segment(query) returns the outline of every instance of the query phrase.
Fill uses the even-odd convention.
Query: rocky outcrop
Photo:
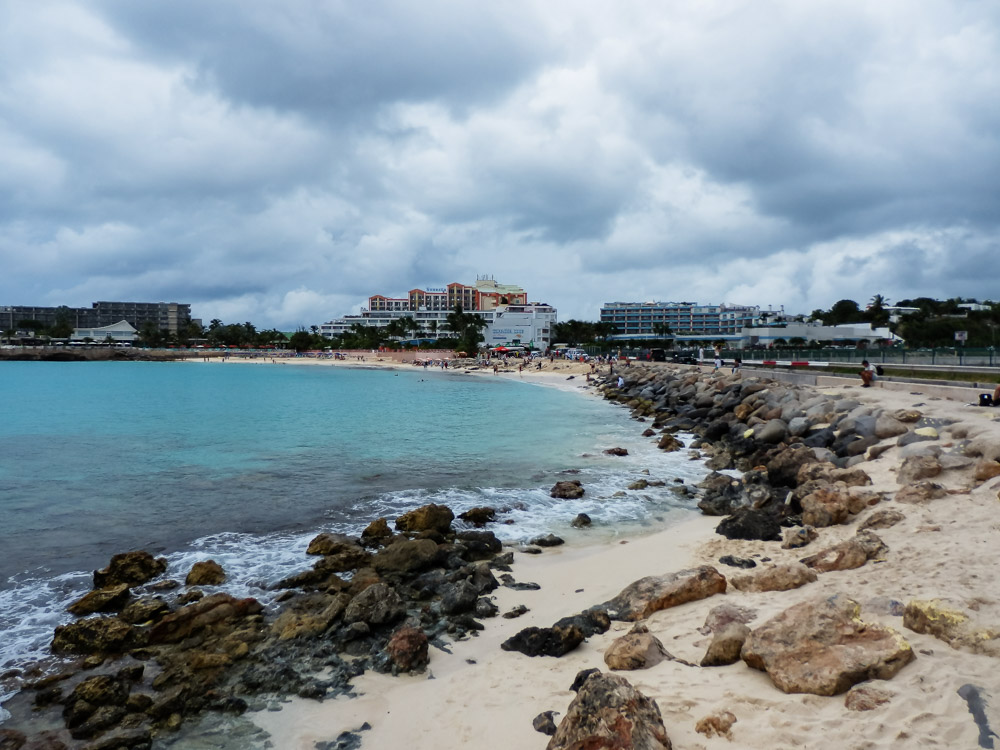
[[[188,605],[164,617],[149,630],[149,643],[176,643],[202,631],[225,626],[233,620],[260,613],[263,609],[262,605],[254,598],[238,599],[224,593],[218,593]]]
[[[786,693],[810,693],[818,695],[835,695],[844,692],[857,683],[872,679],[892,679],[913,657],[912,649],[899,633],[887,627],[861,621],[859,604],[843,595],[837,595],[803,602],[788,609],[751,632],[742,650],[742,658],[749,666],[766,672],[776,686]]]
[[[403,514],[396,519],[395,524],[397,531],[415,533],[427,531],[433,531],[446,535],[451,529],[451,524],[454,519],[454,514],[447,506],[435,504],[429,504]]]
[[[659,709],[655,702],[637,690],[621,676],[595,672],[589,675],[579,688],[556,732],[547,746],[547,750],[671,750],[672,745],[665,729]]]
[[[93,580],[95,588],[101,589],[121,584],[132,586],[146,583],[166,571],[167,563],[165,558],[154,558],[150,553],[143,551],[134,551],[114,555],[106,568],[94,572]]]
[[[226,578],[224,570],[218,563],[213,560],[195,562],[185,579],[185,585],[192,586],[215,586],[220,585],[224,582]]]
[[[818,576],[816,572],[805,565],[800,563],[771,565],[756,573],[732,576],[728,582],[736,589],[747,592],[785,591],[797,588],[817,580]]]
[[[529,656],[546,656],[559,657],[577,648],[584,639],[584,635],[580,628],[575,625],[564,627],[557,626],[549,628],[530,627],[520,631],[516,634],[502,643],[501,648],[506,651],[516,651]]]
[[[903,616],[903,626],[915,632],[931,635],[955,648],[1000,658],[1000,626],[986,626],[975,622],[970,615],[954,605],[950,606],[938,600],[912,600],[905,605]]]
[[[475,507],[459,514],[459,519],[477,528],[496,521],[496,510],[491,507]]]
[[[820,572],[827,572],[853,569],[863,566],[870,560],[882,560],[889,549],[879,537],[869,530],[865,530],[857,533],[853,538],[832,546],[814,555],[802,559],[801,562],[808,567]]]
[[[606,650],[604,654],[604,661],[611,670],[634,670],[652,667],[664,660],[667,656],[667,652],[660,640],[650,633],[647,627],[641,624],[636,624],[627,634],[616,639]]]
[[[577,499],[583,496],[585,491],[580,480],[564,480],[556,482],[550,491],[550,496],[559,499]]]
[[[146,634],[120,619],[113,617],[95,617],[85,619],[66,625],[56,627],[51,645],[52,651],[57,654],[98,654],[119,653],[143,645],[146,639]]]
[[[379,551],[372,559],[372,568],[381,573],[413,573],[427,568],[437,559],[439,552],[438,545],[433,541],[429,539],[407,540],[403,539]]]
[[[683,570],[660,576],[648,576],[632,583],[615,597],[601,606],[607,611],[612,620],[634,621],[646,618],[657,611],[704,598],[726,591],[726,579],[712,566],[702,566],[697,568]]]
[[[733,664],[740,660],[742,648],[750,632],[750,628],[739,622],[731,622],[713,633],[713,638],[700,664],[703,667],[723,666]]]
[[[131,599],[130,587],[126,584],[117,584],[107,588],[97,589],[88,593],[68,607],[67,611],[78,616],[84,616],[100,612],[113,612],[120,611]]]
[[[386,651],[393,665],[400,671],[407,672],[420,671],[429,664],[428,639],[421,629],[410,626],[404,626],[395,631],[391,637],[386,647]]]

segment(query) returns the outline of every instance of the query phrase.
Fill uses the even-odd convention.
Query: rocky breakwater
[[[604,647],[604,661],[611,670],[650,669],[667,660],[693,669],[742,664],[765,672],[779,691],[830,696],[847,692],[846,708],[860,711],[873,680],[890,680],[916,657],[902,631],[861,617],[861,608],[850,592],[854,578],[834,574],[890,559],[892,552],[876,532],[906,518],[901,510],[878,508],[882,501],[919,505],[954,492],[935,482],[944,472],[966,470],[980,483],[1000,474],[991,446],[971,441],[949,442],[947,454],[936,442],[947,421],[926,419],[916,408],[891,410],[785,383],[655,365],[623,370],[623,387],[610,377],[598,386],[606,398],[628,407],[636,419],[648,425],[643,434],[665,451],[688,450],[692,458],[704,458],[713,472],[697,488],[698,507],[705,515],[721,517],[716,532],[732,541],[734,551],[755,550],[754,559],[722,554],[719,563],[743,569],[725,577],[711,565],[636,581],[613,600],[590,610],[637,623],[632,630]],[[635,706],[649,705],[642,715],[643,747],[670,747],[655,702],[620,679],[614,682],[620,694],[574,701],[558,728],[547,711],[536,719],[539,730],[555,735],[549,747],[627,747],[622,731],[635,735]],[[902,628],[935,635],[955,647],[991,655],[1000,637],[965,613],[935,602],[912,601],[906,606]],[[728,590],[727,603],[712,608],[700,633],[712,637],[699,666],[671,656],[648,617],[665,606],[687,606]],[[865,465],[892,450],[899,464],[897,491],[875,491]],[[735,715],[725,711],[699,720],[695,732],[730,737]],[[761,593],[769,594],[768,609],[778,613],[754,628]],[[590,715],[614,715],[614,719],[592,727],[577,714],[582,703]],[[812,585],[827,575],[835,584],[815,593],[781,593]],[[681,597],[662,597],[661,591],[681,586]],[[886,600],[894,615],[904,614],[902,603]],[[730,543],[720,540],[705,547],[717,551]],[[684,446],[678,433],[694,434],[694,440]],[[834,528],[852,524],[853,537]],[[686,637],[673,629],[672,640]],[[659,619],[661,632],[670,625]]]
[[[499,612],[489,594],[499,585],[493,571],[510,572],[513,553],[504,552],[494,533],[486,530],[455,531],[451,509],[431,504],[395,518],[395,532],[385,518],[376,520],[358,537],[319,533],[304,552],[319,559],[308,569],[277,583],[275,601],[266,606],[254,598],[236,598],[216,588],[225,582],[225,572],[214,561],[201,561],[190,571],[167,571],[167,561],[139,551],[114,556],[107,568],[94,573],[94,588],[69,608],[77,619],[54,630],[51,662],[4,675],[4,684],[21,690],[8,704],[13,717],[5,724],[0,742],[4,748],[149,748],[156,735],[178,729],[188,718],[208,712],[241,713],[287,695],[316,699],[351,693],[350,679],[368,669],[394,673],[424,670],[430,659],[429,647],[483,628],[481,620]],[[184,585],[169,576],[174,573],[185,578]]]

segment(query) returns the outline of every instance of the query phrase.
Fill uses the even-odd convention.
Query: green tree
[[[293,333],[289,340],[289,346],[297,352],[305,351],[313,348],[314,344],[314,337],[310,332],[300,327],[296,332]]]

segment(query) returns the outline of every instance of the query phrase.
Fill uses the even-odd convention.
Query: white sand
[[[884,502],[877,507],[895,507],[907,516],[897,527],[876,531],[890,548],[886,561],[855,570],[821,575],[819,581],[794,591],[748,594],[736,591],[654,614],[645,622],[675,656],[698,663],[710,639],[697,633],[710,609],[726,601],[756,608],[760,614],[751,627],[803,599],[842,591],[863,604],[862,618],[887,624],[903,632],[918,657],[884,686],[895,695],[889,703],[867,713],[846,710],[843,698],[783,694],[766,675],[742,664],[702,669],[666,661],[650,669],[621,674],[657,702],[675,748],[873,748],[976,748],[978,729],[957,689],[969,682],[987,690],[1000,705],[1000,663],[992,658],[953,649],[943,642],[902,628],[902,617],[874,614],[863,606],[877,596],[906,602],[914,598],[945,598],[955,601],[987,625],[1000,625],[998,478],[974,487],[970,469],[947,471],[934,480],[960,492],[922,506]],[[359,698],[317,702],[295,699],[279,712],[257,714],[254,719],[273,735],[276,748],[305,750],[368,722],[373,728],[363,733],[363,748],[544,748],[548,738],[532,730],[531,718],[550,708],[563,715],[573,695],[568,689],[578,669],[604,668],[603,651],[630,626],[621,622],[562,658],[532,657],[500,651],[499,643],[525,626],[544,626],[609,598],[635,579],[701,564],[715,564],[725,576],[740,571],[716,563],[720,555],[767,556],[780,563],[795,560],[853,535],[863,513],[849,525],[820,530],[820,538],[804,550],[781,550],[778,543],[730,541],[712,533],[719,519],[696,516],[688,523],[643,537],[593,547],[559,548],[538,556],[516,555],[514,578],[541,584],[540,592],[516,592],[501,587],[495,594],[502,613],[519,603],[532,610],[517,620],[491,619],[479,636],[453,645],[451,655],[434,648],[427,673],[396,678],[368,673],[353,682]],[[958,429],[1000,441],[1000,412],[912,394],[908,390],[860,389],[854,384],[819,389],[896,409],[920,403],[924,415],[958,420],[956,425],[942,430],[941,444],[947,447]],[[899,449],[894,447],[877,460],[863,464],[878,491],[895,492]],[[703,737],[694,730],[697,719],[722,708],[737,716],[731,739]],[[993,729],[1000,729],[1000,710],[989,708]]]

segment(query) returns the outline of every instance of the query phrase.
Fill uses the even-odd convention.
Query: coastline
[[[817,582],[786,591],[755,592],[729,587],[728,592],[650,614],[643,622],[676,658],[647,669],[618,673],[656,702],[675,747],[710,748],[738,746],[752,748],[835,747],[861,748],[974,746],[979,728],[960,689],[975,685],[986,702],[986,720],[1000,727],[1000,717],[988,704],[995,690],[993,640],[1000,642],[1000,604],[990,590],[1000,552],[996,476],[975,480],[979,465],[1000,458],[1000,423],[993,410],[974,408],[915,390],[861,389],[853,382],[798,389],[802,399],[816,393],[837,403],[845,420],[868,411],[921,412],[921,423],[935,424],[933,442],[918,444],[935,449],[945,465],[939,467],[940,496],[904,504],[895,497],[909,482],[896,481],[914,447],[899,447],[894,437],[871,443],[871,450],[850,460],[872,479],[865,491],[873,503],[842,523],[817,529],[819,538],[804,549],[785,549],[772,541],[727,539],[715,533],[720,518],[696,515],[660,531],[630,530],[620,536],[573,543],[532,555],[514,552],[516,579],[540,584],[537,592],[498,588],[492,596],[501,613],[521,604],[530,610],[517,619],[489,618],[483,630],[448,644],[448,652],[432,647],[427,671],[392,677],[369,670],[351,682],[357,698],[283,698],[249,717],[270,734],[275,747],[311,749],[353,731],[362,748],[398,746],[457,748],[475,744],[502,747],[540,747],[548,740],[532,728],[532,719],[543,711],[555,711],[558,724],[574,695],[568,688],[580,669],[607,669],[603,655],[633,624],[614,621],[607,633],[593,635],[561,658],[528,656],[499,649],[505,639],[528,626],[547,627],[560,618],[602,604],[637,579],[710,564],[731,581],[744,571],[722,565],[719,558],[731,554],[764,564],[789,563],[854,536],[860,524],[882,509],[901,510],[902,521],[877,531],[887,548],[881,557],[853,569],[824,572]],[[780,692],[767,674],[738,663],[722,668],[695,668],[713,637],[702,628],[709,612],[722,603],[753,609],[752,629],[794,605],[839,593],[857,600],[864,622],[891,627],[911,644],[916,659],[878,687],[888,698],[867,713],[846,709],[844,697]],[[952,645],[931,634],[902,627],[902,607],[912,600],[939,600],[998,635]],[[512,371],[502,376],[594,395],[599,389],[584,389],[569,367],[537,375]],[[699,718],[724,711],[734,715],[731,738],[704,736],[696,729]],[[682,369],[680,376],[722,395],[738,383],[733,377]],[[631,393],[618,399],[640,414],[645,407],[639,390],[649,371],[639,366],[623,370]],[[719,458],[722,442],[700,444],[705,457]],[[997,456],[977,462],[963,456],[983,456],[983,446],[998,446]],[[758,393],[787,388],[777,383],[754,385]]]
[[[1000,622],[1000,602],[989,591],[998,556],[997,480],[975,483],[968,467],[949,472],[949,499],[917,506],[892,503],[902,450],[895,447],[859,465],[872,476],[872,490],[887,497],[878,507],[900,508],[907,516],[899,525],[878,532],[890,550],[883,561],[850,570],[825,573],[817,583],[788,591],[753,593],[729,588],[728,593],[653,614],[644,622],[675,657],[697,664],[712,637],[698,633],[710,609],[724,602],[756,610],[752,628],[787,608],[816,596],[844,593],[859,602],[864,620],[892,627],[911,643],[917,658],[889,682],[876,681],[891,697],[869,713],[847,710],[843,695],[829,697],[780,692],[764,674],[739,663],[718,669],[695,668],[670,660],[650,669],[621,673],[637,688],[657,701],[668,733],[677,748],[816,748],[965,747],[975,747],[979,731],[958,688],[972,684],[997,697],[994,657],[951,646],[932,636],[903,628],[899,610],[886,604],[914,599],[945,599],[993,624]],[[537,592],[496,591],[501,612],[522,603],[531,611],[516,620],[491,619],[482,633],[453,645],[450,655],[434,649],[426,673],[396,677],[367,673],[354,681],[359,696],[320,703],[294,698],[279,711],[256,714],[253,719],[283,748],[312,748],[319,742],[371,725],[358,735],[363,747],[413,746],[449,749],[478,744],[493,747],[542,747],[548,739],[531,728],[531,720],[542,711],[555,710],[558,724],[574,694],[568,689],[579,669],[607,669],[602,654],[632,623],[614,622],[607,633],[590,637],[578,649],[558,659],[501,651],[498,644],[522,627],[540,626],[606,600],[636,579],[700,565],[714,565],[727,577],[743,572],[718,564],[723,554],[779,563],[793,562],[822,547],[851,538],[869,510],[847,524],[820,529],[821,538],[805,549],[782,550],[775,542],[728,540],[714,532],[719,519],[701,515],[662,531],[594,545],[556,548],[539,556],[517,555],[517,578],[541,584]],[[920,408],[930,419],[955,422],[942,431],[943,447],[952,447],[960,435],[1000,442],[1000,427],[993,414],[933,396],[925,399],[918,386],[907,392],[859,388],[853,382],[809,390],[889,409]],[[704,736],[696,731],[697,720],[723,710],[735,715],[731,739]],[[993,728],[1000,726],[997,709],[988,709]]]

